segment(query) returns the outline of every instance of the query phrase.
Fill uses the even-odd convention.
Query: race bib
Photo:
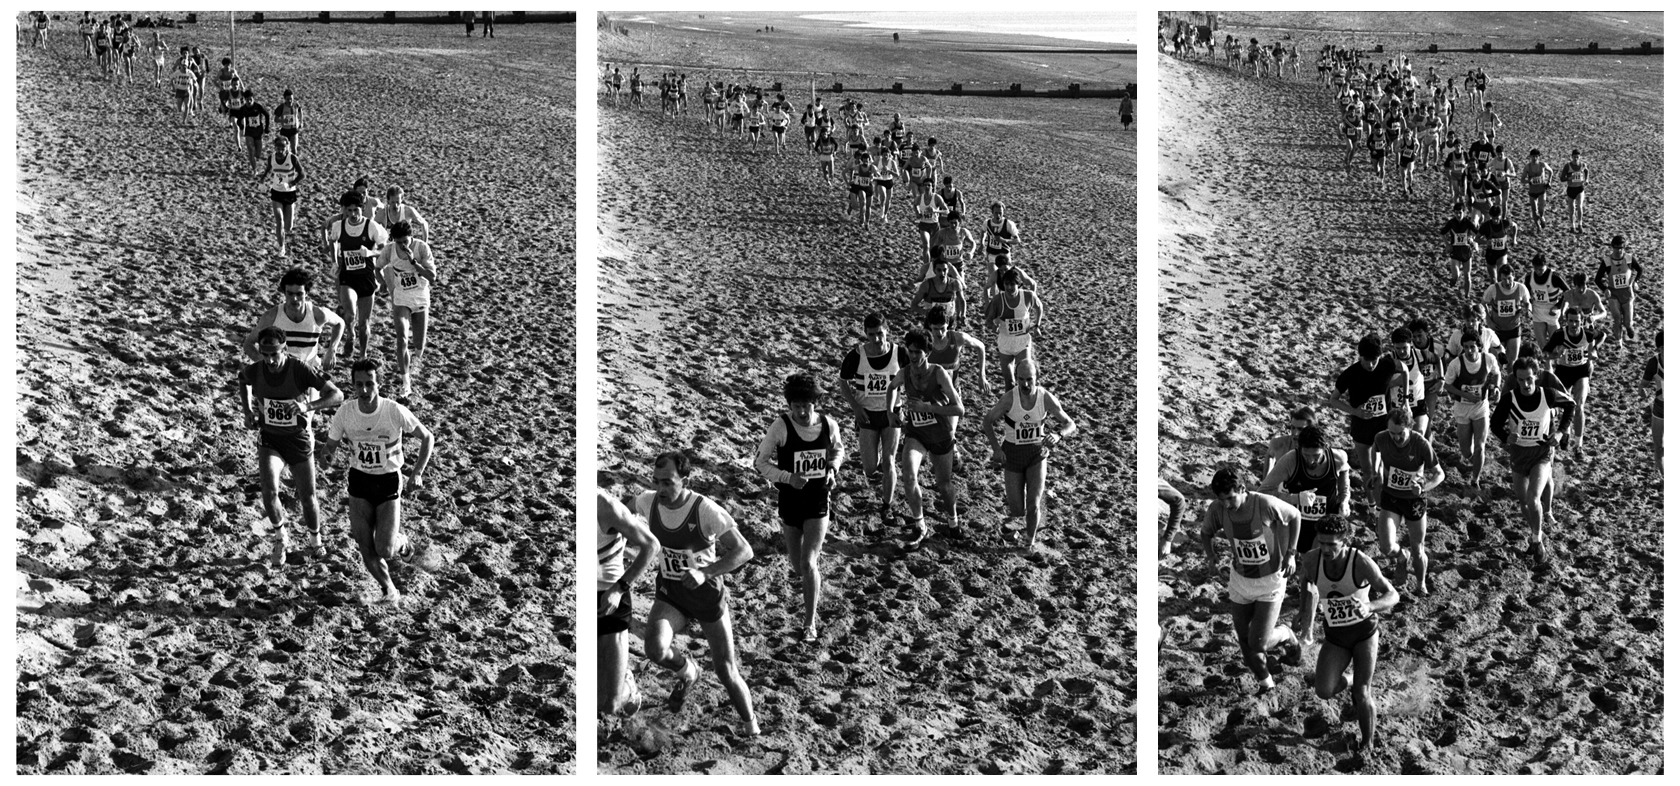
[[[1512,300],[1496,300],[1496,312],[1498,317],[1510,317],[1515,316],[1517,309],[1517,301]]]
[[[1629,288],[1632,278],[1631,270],[1630,272],[1613,273],[1611,277],[1611,284],[1613,288],[1620,289]]]
[[[378,472],[384,470],[387,465],[387,446],[376,441],[355,442],[356,469],[366,472]]]
[[[1269,564],[1269,546],[1264,536],[1245,540],[1234,540],[1234,556],[1238,564],[1249,566],[1257,566]]]
[[[1497,236],[1490,239],[1490,250],[1502,251],[1506,250],[1508,238],[1504,236]]]
[[[1004,320],[1005,332],[1010,335],[1023,335],[1027,333],[1028,329],[1026,320],[1011,318]]]
[[[1315,520],[1327,515],[1328,510],[1328,498],[1320,495],[1309,489],[1298,492],[1299,508],[1304,519]]]
[[[1455,245],[1460,246],[1466,246],[1470,245],[1470,233],[1461,233],[1455,232],[1453,235]]]
[[[659,567],[661,578],[680,581],[694,566],[693,554],[690,552],[671,549],[665,549],[660,552],[660,562]]]
[[[347,254],[343,257],[345,270],[362,270],[366,268],[368,264],[366,257],[356,256],[351,256]]]
[[[1463,385],[1462,389],[1471,400],[1478,400],[1484,397],[1484,386],[1481,384]]]
[[[1537,419],[1523,419],[1519,425],[1518,437],[1524,439],[1538,439],[1541,435],[1541,422]]]
[[[1382,416],[1388,414],[1387,401],[1385,396],[1378,396],[1367,399],[1362,406],[1363,411],[1373,416]]]
[[[264,398],[262,406],[263,421],[267,424],[273,426],[291,427],[298,424],[298,414],[293,401],[289,399],[268,399]]]
[[[792,471],[796,476],[811,480],[825,478],[828,466],[825,449],[795,451],[793,458],[794,465]]]
[[[1584,182],[1584,173],[1578,171],[1571,174],[1569,183],[1573,184],[1580,184]]]
[[[281,172],[277,171],[272,173],[271,180],[271,189],[277,191],[287,191],[291,186],[291,180],[292,174],[289,172]]]
[[[1561,360],[1565,365],[1580,365],[1585,362],[1586,356],[1586,350],[1582,348],[1570,348],[1564,350]]]
[[[1331,627],[1339,627],[1351,625],[1362,621],[1365,617],[1363,605],[1357,597],[1341,596],[1343,597],[1327,597],[1324,602],[1324,608],[1327,625]]]
[[[1418,488],[1417,477],[1419,473],[1406,471],[1397,467],[1388,467],[1386,484],[1388,488],[1398,491],[1416,490]]]
[[[872,401],[877,401],[885,398],[891,382],[891,376],[883,373],[871,373],[865,376],[864,390],[865,398]]]
[[[406,289],[414,289],[418,287],[419,278],[416,273],[406,271],[399,274],[399,282],[402,287]]]
[[[1014,427],[1015,439],[1016,444],[1037,444],[1041,442],[1043,437],[1043,424],[1023,423]]]
[[[913,427],[925,427],[934,425],[937,421],[937,416],[931,413],[919,411],[908,411],[909,425]]]

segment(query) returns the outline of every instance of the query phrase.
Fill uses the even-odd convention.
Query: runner
[[[898,477],[897,454],[900,436],[900,426],[891,422],[890,415],[896,408],[896,395],[891,383],[910,361],[907,351],[886,341],[883,314],[871,313],[864,318],[865,342],[852,348],[843,359],[840,375],[840,390],[850,405],[859,434],[860,465],[868,486],[879,489],[881,526],[886,527],[892,523],[891,507]]]
[[[1408,406],[1414,416],[1415,430],[1427,439],[1429,432],[1428,427],[1431,419],[1425,403],[1425,362],[1421,352],[1413,345],[1414,336],[1408,327],[1400,327],[1391,332],[1390,342],[1386,349],[1396,368],[1396,376],[1390,383],[1389,400]]]
[[[949,208],[934,191],[932,181],[915,177],[916,170],[912,169],[912,181],[917,189],[913,207],[913,217],[918,245],[923,260],[931,260],[933,236],[937,233],[940,227],[940,218],[949,212]]]
[[[299,139],[301,128],[303,124],[301,109],[294,100],[294,92],[288,88],[283,91],[283,101],[273,110],[273,119],[277,134],[289,142],[294,152],[299,151]]]
[[[814,145],[813,149],[819,160],[819,174],[825,183],[830,182],[834,174],[834,162],[835,154],[839,148],[839,143],[830,134],[827,129],[822,129]]]
[[[329,222],[323,234],[324,248],[336,262],[340,313],[346,323],[355,325],[348,346],[358,360],[367,356],[369,329],[374,294],[378,289],[378,278],[375,274],[374,260],[387,240],[386,231],[363,213],[364,196],[352,189],[340,197],[341,216]]]
[[[1124,130],[1130,130],[1133,120],[1133,101],[1129,93],[1121,96],[1118,112]]]
[[[966,323],[967,305],[964,286],[961,277],[955,274],[952,263],[940,257],[932,263],[931,276],[919,282],[910,304],[910,310],[915,311],[921,303],[925,302],[932,306],[944,308],[946,313],[951,314],[954,322],[960,327]]]
[[[118,19],[113,30],[112,41],[113,53],[118,59],[121,74],[130,85],[134,82],[134,59],[138,48],[137,33],[122,20]],[[42,32],[44,46],[44,28]]]
[[[868,223],[872,199],[871,195],[876,177],[876,170],[867,153],[856,153],[854,157],[854,163],[850,177],[850,184],[848,200],[848,218],[855,211],[858,217],[858,224],[865,227]]]
[[[1351,495],[1349,460],[1345,451],[1330,447],[1320,426],[1308,424],[1292,440],[1297,447],[1287,452],[1271,467],[1259,486],[1259,491],[1287,502],[1298,510],[1301,516],[1300,532],[1296,541],[1296,551],[1311,547],[1317,537],[1317,523],[1329,516],[1345,516],[1349,514]]]
[[[1489,204],[1488,209],[1489,219],[1478,226],[1477,233],[1483,241],[1483,258],[1487,281],[1492,282],[1496,279],[1499,267],[1507,262],[1511,249],[1516,245],[1518,230],[1517,225],[1506,217],[1501,208]]]
[[[182,47],[183,56],[177,62],[172,73],[172,83],[174,87],[175,108],[181,120],[186,124],[193,111],[196,78],[191,69],[190,60],[186,55],[187,47]]]
[[[955,186],[953,176],[947,175],[942,177],[942,187],[937,191],[937,195],[947,206],[951,210],[964,215],[968,213],[966,197],[961,190]]]
[[[1323,606],[1326,636],[1315,666],[1314,686],[1317,697],[1328,700],[1351,688],[1355,714],[1361,731],[1357,752],[1367,752],[1373,745],[1377,716],[1376,704],[1371,698],[1370,689],[1379,655],[1380,632],[1377,615],[1394,609],[1401,595],[1387,580],[1370,557],[1352,546],[1352,527],[1344,516],[1330,516],[1321,521],[1315,547],[1302,556],[1300,573],[1301,605],[1294,624],[1302,644],[1312,644],[1314,637],[1313,625],[1319,604]],[[1354,668],[1351,683],[1346,674],[1349,664]]]
[[[1644,414],[1650,428],[1652,450],[1655,469],[1659,478],[1664,477],[1662,440],[1663,436],[1663,380],[1664,374],[1662,350],[1663,338],[1663,331],[1660,327],[1655,336],[1656,354],[1647,361],[1642,377],[1641,389],[1654,389],[1654,397],[1645,409]]]
[[[1020,274],[1013,268],[1006,268],[998,273],[999,292],[987,305],[984,312],[987,331],[997,333],[997,348],[1002,358],[1002,367],[1006,388],[1015,385],[1015,368],[1017,364],[1031,359],[1033,337],[1040,334],[1044,328],[1045,308],[1036,292],[1020,289]]]
[[[680,711],[699,675],[699,665],[686,651],[672,647],[674,635],[692,620],[700,623],[711,651],[714,670],[743,721],[748,737],[761,734],[750,693],[738,666],[727,590],[723,577],[751,560],[755,554],[729,514],[716,502],[686,488],[690,467],[689,458],[678,450],[661,454],[654,460],[656,491],[644,492],[635,499],[634,511],[645,518],[661,547],[656,593],[647,623],[644,650],[649,660],[678,675],[665,707],[672,712]]]
[[[1550,189],[1554,174],[1552,168],[1542,160],[1542,151],[1538,148],[1533,148],[1530,153],[1529,161],[1522,170],[1523,179],[1528,188],[1531,217],[1534,221],[1538,230],[1545,230],[1545,194]]]
[[[949,524],[956,529],[959,525],[955,491],[952,482],[954,446],[954,421],[965,413],[962,401],[948,372],[943,367],[929,362],[932,347],[928,332],[913,328],[905,337],[905,348],[910,362],[901,368],[891,383],[891,390],[904,390],[903,402],[894,415],[904,431],[904,458],[902,480],[908,517],[916,534],[906,548],[917,548],[930,535],[924,517],[924,504],[919,483],[919,474],[923,457],[933,466],[938,500],[934,509],[948,517]]]
[[[933,275],[932,267],[935,261],[943,261],[950,264],[956,277],[960,278],[963,267],[979,247],[979,243],[968,230],[960,225],[964,215],[959,211],[953,209],[939,216],[938,226],[930,240],[928,265],[921,271],[921,278],[926,279]]]
[[[1591,378],[1598,349],[1605,339],[1603,335],[1586,327],[1584,315],[1572,310],[1565,310],[1561,316],[1562,329],[1554,333],[1542,348],[1546,356],[1551,360],[1554,373],[1576,403],[1572,430],[1575,435],[1573,450],[1578,455],[1587,441],[1586,420]]]
[[[1469,219],[1464,202],[1456,202],[1453,207],[1453,217],[1445,223],[1439,233],[1447,237],[1446,254],[1453,264],[1456,284],[1461,282],[1466,299],[1471,296],[1473,274],[1472,259],[1474,247],[1473,238],[1477,231],[1476,225]]]
[[[1364,471],[1367,484],[1373,476],[1372,446],[1375,438],[1385,427],[1384,420],[1394,403],[1389,400],[1391,383],[1397,372],[1394,360],[1382,352],[1382,343],[1375,334],[1367,334],[1358,343],[1358,360],[1340,373],[1335,381],[1333,396],[1325,402],[1334,409],[1349,416],[1349,432],[1355,447],[1348,454],[1355,468]]]
[[[1560,307],[1566,306],[1583,313],[1588,325],[1593,326],[1609,317],[1609,312],[1598,292],[1587,287],[1587,275],[1583,272],[1577,272],[1570,275],[1570,288],[1562,294]]]
[[[1276,624],[1289,576],[1296,571],[1296,544],[1301,520],[1299,511],[1287,503],[1264,494],[1251,494],[1237,471],[1226,466],[1215,473],[1210,487],[1216,499],[1207,509],[1199,535],[1206,562],[1205,580],[1215,577],[1219,558],[1214,546],[1215,535],[1222,535],[1231,542],[1232,557],[1228,569],[1228,596],[1243,662],[1258,682],[1258,693],[1267,693],[1277,685],[1267,667],[1266,652],[1276,647],[1297,648],[1297,637],[1289,627]]]
[[[1559,172],[1559,180],[1565,183],[1565,193],[1568,204],[1570,227],[1576,234],[1584,233],[1585,199],[1585,189],[1590,180],[1587,167],[1581,160],[1581,150],[1573,149],[1570,161],[1562,165]]]
[[[168,49],[162,38],[160,31],[154,30],[152,42],[148,48],[154,67],[154,86],[162,84],[164,78],[167,62]]]
[[[1502,376],[1496,360],[1485,352],[1478,332],[1465,332],[1458,337],[1463,351],[1448,363],[1444,379],[1444,389],[1453,400],[1451,409],[1460,455],[1460,463],[1467,473],[1468,485],[1475,489],[1481,489],[1481,476],[1486,463],[1486,446],[1488,434],[1489,402],[1501,388]]]
[[[1537,252],[1531,261],[1531,271],[1522,279],[1522,283],[1529,291],[1535,308],[1531,328],[1534,339],[1538,345],[1545,346],[1552,332],[1558,329],[1560,310],[1568,284],[1560,274],[1550,268],[1546,255],[1542,252]]]
[[[880,220],[883,225],[887,223],[887,215],[896,178],[899,174],[897,158],[884,143],[875,146],[873,185],[871,199],[879,203]]]
[[[1615,339],[1618,351],[1623,347],[1623,339],[1637,342],[1637,335],[1634,325],[1634,296],[1643,273],[1641,265],[1626,247],[1626,241],[1622,235],[1615,235],[1609,243],[1610,251],[1600,258],[1600,263],[1594,277],[1594,284],[1610,294],[1609,310],[1613,318],[1611,334]]]
[[[1006,542],[1014,541],[1014,518],[1024,517],[1026,530],[1020,547],[1031,552],[1044,521],[1044,500],[1049,452],[1064,439],[1076,434],[1077,425],[1049,390],[1037,384],[1038,370],[1031,358],[1018,363],[1016,377],[1002,397],[984,417],[981,429],[992,449],[992,464],[1002,464],[1005,483],[1006,518],[1003,524],[1003,536]],[[1001,443],[996,429],[1000,421],[1004,424]],[[1052,419],[1065,425],[1055,429],[1049,428]]]
[[[1379,499],[1378,542],[1382,555],[1393,560],[1393,572],[1402,587],[1407,577],[1408,552],[1400,550],[1396,535],[1397,526],[1403,521],[1406,527],[1411,567],[1417,577],[1419,595],[1430,594],[1428,570],[1429,558],[1425,549],[1428,523],[1425,495],[1446,479],[1433,447],[1426,438],[1412,430],[1413,416],[1408,408],[1395,408],[1389,413],[1386,430],[1377,434],[1372,444],[1373,472],[1366,485],[1370,499]]]
[[[269,561],[277,568],[285,563],[290,541],[279,491],[282,468],[291,473],[303,523],[311,533],[312,545],[318,549],[323,543],[316,489],[312,412],[334,408],[343,401],[343,395],[330,380],[305,363],[297,360],[287,351],[288,334],[279,327],[271,325],[257,332],[257,353],[263,360],[242,367],[239,382],[239,399],[247,428],[259,430],[258,463],[265,514],[276,534]],[[320,392],[312,399],[310,391]]]
[[[1261,447],[1266,451],[1265,466],[1265,474],[1269,475],[1278,461],[1288,454],[1298,449],[1298,436],[1303,429],[1311,425],[1318,425],[1317,412],[1309,405],[1304,405],[1291,412],[1286,430],[1282,433],[1265,441],[1255,443],[1254,447]]]
[[[994,201],[991,205],[991,218],[985,221],[983,227],[984,258],[995,267],[998,257],[1007,256],[1016,245],[1022,242],[1022,236],[1018,227],[1012,219],[1005,217],[1004,212],[1006,205],[1001,201]],[[983,294],[989,300],[993,293],[989,287]]]
[[[1506,357],[1514,358],[1522,337],[1521,327],[1531,322],[1533,310],[1531,295],[1525,286],[1515,281],[1514,272],[1509,263],[1502,263],[1497,269],[1496,279],[1483,293],[1482,302],[1488,311],[1489,321],[1504,349]]]
[[[1158,542],[1158,560],[1164,560],[1171,555],[1173,545],[1183,519],[1186,503],[1185,496],[1165,480],[1158,480],[1158,500],[1165,508],[1165,517],[1161,519],[1161,525]]]
[[[331,310],[314,304],[311,299],[313,274],[301,267],[294,267],[285,272],[278,280],[283,302],[265,312],[241,343],[244,355],[255,363],[265,359],[257,346],[260,332],[271,326],[281,328],[288,354],[325,376],[331,376],[336,364],[337,349],[346,328],[343,320]]]
[[[258,171],[258,163],[264,156],[264,140],[269,131],[270,117],[268,110],[256,101],[252,91],[246,90],[239,95],[242,101],[236,108],[230,110],[230,114],[241,133],[249,171],[254,174]]]
[[[782,388],[788,411],[773,421],[758,446],[755,465],[760,474],[774,483],[778,491],[778,509],[787,556],[804,594],[803,641],[811,643],[817,640],[817,609],[821,595],[822,579],[818,561],[830,523],[829,498],[846,452],[837,420],[818,411],[821,400],[817,379],[804,372],[787,377]]]
[[[640,707],[640,692],[629,667],[628,636],[632,620],[632,590],[639,579],[660,554],[660,546],[647,525],[620,502],[597,488],[597,628],[598,646],[597,713],[632,716]],[[624,563],[626,549],[635,549],[635,556],[627,569]]]
[[[234,84],[239,78],[238,72],[230,57],[225,57],[220,60],[221,65],[216,74],[218,93],[219,107],[218,112],[225,115],[229,113],[231,100],[234,94]]]
[[[1512,463],[1514,493],[1522,501],[1524,519],[1530,530],[1530,555],[1543,570],[1550,559],[1542,527],[1551,518],[1555,491],[1552,482],[1552,465],[1555,447],[1569,448],[1569,428],[1575,404],[1566,393],[1537,384],[1539,368],[1534,358],[1525,358],[1514,363],[1512,389],[1501,396],[1493,412],[1491,422],[1494,435],[1507,447]]]
[[[439,273],[428,243],[413,236],[412,226],[407,220],[400,220],[391,226],[389,243],[380,251],[376,264],[376,272],[383,276],[384,289],[391,293],[393,324],[396,341],[396,372],[401,379],[400,397],[406,399],[412,395],[412,385],[420,370],[428,332],[432,288],[439,283]]]
[[[783,102],[779,101],[772,105],[768,116],[771,132],[774,137],[776,153],[781,154],[785,149],[785,134],[791,118]]]
[[[265,167],[258,180],[267,182],[275,220],[276,237],[280,257],[286,257],[288,252],[287,241],[295,222],[298,193],[297,188],[306,178],[302,164],[289,148],[288,138],[278,135],[274,140],[274,152],[265,157]]]
[[[432,432],[418,420],[408,408],[394,400],[379,395],[380,362],[364,357],[351,365],[351,381],[356,403],[340,407],[331,420],[322,460],[331,463],[340,444],[350,444],[353,458],[347,475],[349,526],[366,569],[381,587],[383,603],[398,604],[402,596],[394,583],[387,560],[406,559],[412,552],[409,536],[401,530],[401,496],[424,487],[424,473],[433,453],[434,439]],[[404,438],[418,438],[419,446],[412,469],[404,476]]]
[[[1420,145],[1417,134],[1408,126],[1402,134],[1396,148],[1398,157],[1397,171],[1404,196],[1409,200],[1413,195],[1413,177],[1416,167],[1415,163],[1420,154]]]
[[[415,238],[430,243],[429,230],[429,223],[417,209],[405,202],[405,192],[400,186],[392,185],[386,190],[386,202],[375,208],[372,213],[375,221],[388,231],[399,221],[408,221]]]

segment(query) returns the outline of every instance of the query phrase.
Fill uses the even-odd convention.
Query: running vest
[[[597,581],[597,592],[606,591],[622,578],[624,573],[623,559],[628,541],[622,534],[602,528],[598,520],[597,531],[597,550],[598,558]]]
[[[935,212],[934,202],[935,196],[930,193],[924,198],[919,196],[914,208],[917,223],[935,223],[937,219]],[[910,174],[913,179],[919,179],[918,170],[911,169]]]
[[[1566,288],[1557,286],[1552,283],[1557,280],[1557,275],[1554,271],[1548,270],[1543,274],[1538,276],[1532,270],[1522,281],[1527,287],[1535,304],[1541,304],[1545,306],[1544,315],[1549,315]]]
[[[1010,407],[1004,418],[1005,426],[1002,437],[1003,443],[1021,445],[1036,445],[1042,443],[1046,418],[1045,405],[1045,395],[1042,388],[1038,390],[1035,401],[1030,408],[1022,406],[1021,395],[1018,385],[1011,393],[1012,399]]]
[[[954,301],[959,285],[956,279],[949,279],[946,283],[946,288],[943,292],[936,289],[938,278],[929,278],[924,280],[927,286],[924,298],[930,306],[941,305],[946,307],[946,313],[948,317],[955,318],[955,308]]]
[[[1001,305],[998,327],[1000,336],[1019,336],[1028,334],[1032,326],[1029,303],[1023,291],[1017,290],[1018,304],[1011,306],[1008,301],[1009,297],[1007,292],[1001,292],[996,296]]]
[[[808,440],[801,438],[791,418],[784,413],[781,417],[786,433],[785,441],[776,451],[778,468],[808,481],[804,489],[796,489],[790,485],[776,483],[782,494],[803,493],[820,482],[822,493],[826,494],[826,479],[829,466],[827,455],[832,446],[828,417],[819,415],[819,432],[815,438]]]
[[[311,306],[304,315],[302,320],[294,321],[286,313],[284,307],[280,308],[273,322],[273,326],[282,329],[287,334],[287,350],[294,358],[304,361],[314,360],[318,356],[319,342],[323,329],[328,322],[325,309],[317,306]]]
[[[182,91],[190,91],[195,84],[195,80],[192,74],[188,71],[184,69],[177,72],[173,77],[176,89]]]
[[[1490,255],[1501,255],[1507,252],[1510,240],[1509,233],[1509,221],[1502,221],[1490,225],[1491,231],[1488,241]],[[1479,205],[1483,201],[1479,196],[1477,200]]]
[[[885,354],[876,358],[869,357],[863,343],[857,346],[859,364],[856,379],[861,380],[862,404],[866,411],[886,411],[889,407],[888,387],[899,370],[899,363],[897,346],[889,343]],[[883,366],[877,367],[876,362],[879,358],[885,361]]]
[[[937,376],[930,365],[927,375],[922,382],[918,383],[913,371],[908,372],[905,388],[911,398],[935,405],[949,404],[943,389],[938,383]],[[904,424],[911,429],[921,430],[925,433],[930,431],[935,440],[950,439],[950,417],[927,412],[913,411],[906,409],[904,413]]]
[[[1584,165],[1577,165],[1572,162],[1562,165],[1562,177],[1572,186],[1579,186],[1584,185],[1585,179],[1585,169]]]
[[[960,230],[954,224],[949,227],[942,227],[935,232],[931,242],[933,259],[938,260],[942,259],[951,263],[955,266],[959,264],[962,256],[962,243]]]
[[[873,186],[873,168],[866,164],[855,167],[852,179],[853,186],[867,188]]]
[[[690,569],[702,569],[717,561],[715,541],[705,533],[701,523],[701,508],[705,503],[703,497],[693,493],[686,509],[667,510],[662,507],[655,492],[646,492],[638,500],[638,507],[645,507],[644,513],[652,531],[662,547],[657,566],[661,581],[680,582]],[[721,585],[722,577],[712,577],[704,583],[715,588]]]
[[[1357,584],[1354,580],[1355,568],[1360,552],[1356,549],[1349,549],[1342,576],[1332,579],[1325,570],[1325,553],[1320,549],[1316,583],[1326,627],[1346,627],[1359,624],[1372,616],[1369,610],[1370,581]]]
[[[1524,409],[1520,403],[1519,395],[1514,389],[1511,393],[1512,399],[1512,419],[1516,424],[1515,445],[1533,447],[1542,445],[1551,432],[1554,424],[1552,416],[1553,409],[1550,405],[1544,388],[1537,384],[1534,396],[1539,400],[1533,409]]]
[[[1263,495],[1250,493],[1242,508],[1252,514],[1249,521],[1241,523],[1234,520],[1232,512],[1222,504],[1215,504],[1212,510],[1223,526],[1226,536],[1231,540],[1233,553],[1232,567],[1239,575],[1253,579],[1263,578],[1278,573],[1281,568],[1281,550],[1275,547],[1271,528],[1257,521],[1262,515],[1271,513],[1275,510],[1264,502]]]
[[[1298,450],[1294,451],[1295,463],[1291,473],[1281,485],[1285,491],[1299,495],[1298,507],[1304,520],[1315,521],[1329,514],[1330,500],[1336,496],[1338,475],[1343,468],[1335,451],[1325,447],[1326,458],[1324,476],[1314,478],[1309,476],[1305,461]]]
[[[1517,327],[1519,301],[1517,285],[1513,285],[1512,289],[1508,292],[1504,290],[1502,285],[1495,283],[1494,288],[1494,301],[1489,313],[1489,323],[1498,330],[1510,330]]]
[[[285,163],[280,163],[280,153],[270,153],[270,160],[271,178],[269,188],[277,192],[291,192],[296,190],[293,181],[296,174],[296,157],[287,153]]]
[[[1491,362],[1487,353],[1478,353],[1480,363],[1472,370],[1465,354],[1456,359],[1460,372],[1452,379],[1452,384],[1465,392],[1474,401],[1485,401],[1491,397],[1487,385]]]
[[[250,385],[257,406],[261,429],[270,433],[290,435],[313,433],[309,430],[312,414],[306,411],[301,413],[291,407],[290,403],[304,398],[312,387],[311,378],[318,377],[302,363],[288,357],[279,371],[271,371],[264,362],[246,366],[245,382]]]
[[[1568,334],[1567,330],[1557,331],[1557,358],[1555,362],[1559,365],[1573,367],[1580,367],[1588,365],[1589,336],[1587,331],[1583,330],[1579,336],[1572,339]]]
[[[218,90],[225,91],[231,90],[235,73],[231,70],[224,68],[218,72],[217,76]]]
[[[1420,368],[1422,359],[1415,350],[1404,359],[1394,356],[1395,367],[1406,377],[1405,387],[1408,406],[1420,403],[1424,397],[1425,378]]]
[[[1606,257],[1605,262],[1608,268],[1608,274],[1607,279],[1611,289],[1625,290],[1631,287],[1633,279],[1633,272],[1630,264],[1632,256],[1626,256],[1619,260]]]
[[[985,230],[984,235],[985,248],[988,255],[999,255],[1008,249],[1007,241],[1012,241],[1017,237],[1017,233],[1010,228],[1010,219],[1004,218],[995,223],[991,220],[987,220],[984,225]]]
[[[275,108],[273,115],[274,122],[282,129],[293,130],[298,129],[298,113],[295,104],[287,102]]]
[[[364,221],[360,235],[351,235],[348,221],[340,218],[339,223],[340,228],[337,239],[341,269],[346,272],[366,273],[371,275],[371,257],[351,256],[345,252],[361,249],[371,250],[373,246],[371,227],[374,222],[369,218]]]
[[[947,344],[942,348],[931,346],[938,339],[930,339],[930,349],[928,353],[928,362],[942,367],[950,373],[954,386],[956,382],[955,373],[959,363],[962,344],[956,337],[955,333],[948,330],[945,335]]]

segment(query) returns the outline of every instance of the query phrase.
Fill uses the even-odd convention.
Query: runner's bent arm
[[[246,335],[242,343],[243,354],[253,362],[261,362],[264,358],[257,352],[258,336],[260,331],[273,325],[283,306],[276,306],[263,314],[259,321]]]
[[[1399,602],[1400,596],[1396,588],[1392,586],[1369,555],[1360,552],[1355,555],[1359,565],[1349,568],[1360,567],[1371,582],[1371,590],[1368,608],[1373,614],[1391,611]]]
[[[1007,413],[1013,401],[1014,391],[1010,388],[1002,397],[985,415],[982,421],[981,429],[994,454],[1001,453],[1001,441],[996,428],[997,424]]]
[[[750,561],[754,555],[752,547],[741,535],[738,529],[732,528],[719,536],[716,545],[717,561],[698,570],[708,578],[720,577],[733,571]]]
[[[785,443],[787,436],[783,420],[779,415],[770,425],[755,452],[754,468],[764,478],[774,483],[792,485],[796,488],[803,487],[803,483],[795,483],[799,479],[795,472],[779,469],[776,453],[777,449]]]
[[[1061,440],[1072,436],[1077,433],[1078,429],[1077,423],[1066,413],[1056,396],[1047,389],[1044,389],[1046,419],[1053,417],[1063,422],[1062,427],[1056,430],[1047,432],[1046,437],[1055,436],[1055,440],[1047,443],[1052,446]]]
[[[416,423],[416,427],[403,436],[416,436],[420,441],[420,446],[416,456],[414,467],[409,476],[409,488],[417,490],[423,486],[423,474],[429,463],[434,446],[434,435],[425,425]]]
[[[1303,644],[1311,644],[1314,640],[1314,631],[1316,619],[1316,609],[1319,599],[1317,584],[1317,570],[1319,560],[1310,558],[1318,555],[1316,548],[1303,555],[1301,568],[1298,572],[1300,583],[1300,604],[1293,627]]]
[[[991,388],[989,381],[987,367],[987,349],[985,344],[973,336],[957,330],[957,335],[964,345],[976,350],[979,364],[978,373],[983,392],[990,392]]]

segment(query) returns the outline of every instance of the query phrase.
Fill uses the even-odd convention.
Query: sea
[[[1136,14],[1132,11],[1056,12],[1028,15],[1018,12],[979,12],[892,11],[807,14],[800,17],[812,20],[846,22],[852,27],[914,31],[920,30],[1032,36],[1079,41],[1137,45]]]

